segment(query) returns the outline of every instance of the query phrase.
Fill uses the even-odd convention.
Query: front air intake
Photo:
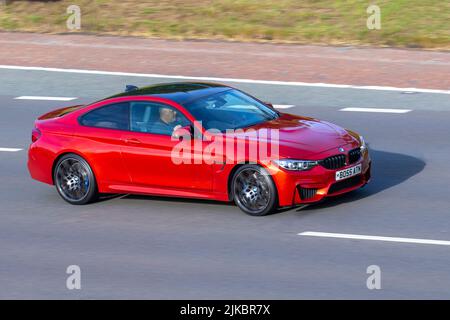
[[[362,182],[362,178],[361,174],[356,176],[352,177],[335,183],[330,186],[328,193],[330,195],[341,191],[347,189],[352,188],[358,185]]]
[[[300,198],[303,200],[307,200],[315,197],[316,194],[318,189],[314,188],[300,188]]]
[[[360,160],[361,156],[361,149],[359,148],[357,148],[350,151],[349,152],[349,164],[352,164]]]

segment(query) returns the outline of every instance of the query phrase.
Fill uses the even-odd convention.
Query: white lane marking
[[[22,150],[24,149],[16,148],[0,148],[0,152],[17,152]]]
[[[274,108],[279,109],[288,109],[294,107],[294,105],[273,105]]]
[[[308,231],[306,232],[298,233],[298,235],[305,236],[317,237],[334,238],[348,239],[377,241],[394,242],[407,243],[422,244],[439,245],[450,246],[450,241],[440,240],[425,239],[407,238],[394,237],[374,236],[365,235],[347,234],[334,233],[316,232]]]
[[[407,109],[396,109],[376,108],[364,108],[348,107],[350,108],[345,108],[338,110],[340,111],[353,112],[363,112],[382,113],[395,113],[399,114],[411,112],[413,110]]]
[[[69,101],[77,99],[76,97],[59,97],[41,96],[20,96],[13,99],[20,100],[35,100],[54,101]]]
[[[151,74],[123,72],[118,72],[94,70],[72,69],[38,67],[16,66],[8,65],[0,65],[0,69],[18,70],[39,71],[69,73],[86,74],[135,77],[154,78],[176,79],[185,80],[210,81],[243,83],[275,85],[296,86],[315,87],[365,90],[390,91],[403,92],[407,91],[412,92],[442,94],[450,94],[450,90],[429,89],[419,88],[403,88],[387,86],[363,86],[340,84],[314,83],[287,81],[256,80],[248,79],[209,77],[201,77],[177,75]]]

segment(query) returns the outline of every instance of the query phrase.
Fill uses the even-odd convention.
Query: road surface
[[[449,192],[450,170],[450,96],[447,85],[422,88],[439,89],[443,92],[402,90],[402,84],[409,87],[408,79],[386,85],[399,85],[401,89],[319,86],[287,83],[293,79],[286,78],[286,83],[223,81],[279,106],[281,111],[321,118],[361,132],[369,143],[373,161],[373,181],[363,189],[302,209],[287,210],[265,217],[249,217],[233,205],[206,201],[123,195],[85,206],[71,206],[61,199],[54,188],[31,180],[26,167],[27,153],[34,118],[60,106],[90,102],[123,90],[125,84],[142,85],[177,80],[168,76],[68,72],[0,67],[0,298],[81,299],[134,298],[157,299],[313,299],[450,298],[450,207]],[[78,265],[81,269],[81,290],[67,290],[66,285],[68,265]],[[373,264],[381,268],[381,290],[369,290],[366,283],[368,277],[367,268]],[[2,52],[0,64],[19,65],[5,58]],[[373,83],[360,83],[357,76],[348,84],[365,86]],[[47,66],[38,60],[24,66]],[[444,71],[449,69],[446,61],[437,62]],[[47,67],[63,67],[51,63]],[[383,81],[374,84],[382,87]],[[121,71],[111,66],[111,71]]]

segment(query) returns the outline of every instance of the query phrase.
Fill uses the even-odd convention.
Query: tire
[[[97,186],[95,177],[93,172],[86,160],[75,154],[66,154],[59,159],[55,167],[53,175],[56,189],[60,196],[67,202],[74,205],[83,205],[94,201],[97,197]]]
[[[231,189],[235,204],[244,212],[253,216],[263,216],[275,211],[277,207],[277,191],[274,183],[271,177],[265,169],[257,165],[244,165],[237,170],[234,175],[232,180]]]

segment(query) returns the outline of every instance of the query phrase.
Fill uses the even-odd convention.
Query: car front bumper
[[[327,169],[319,165],[308,171],[290,171],[278,168],[274,166],[269,169],[273,178],[278,191],[279,207],[292,206],[311,203],[321,201],[326,197],[339,195],[361,188],[369,182],[371,178],[371,158],[367,149],[362,155],[359,161],[335,170]],[[362,164],[361,174],[348,178],[342,180],[336,181],[336,172],[352,167],[356,166]]]

